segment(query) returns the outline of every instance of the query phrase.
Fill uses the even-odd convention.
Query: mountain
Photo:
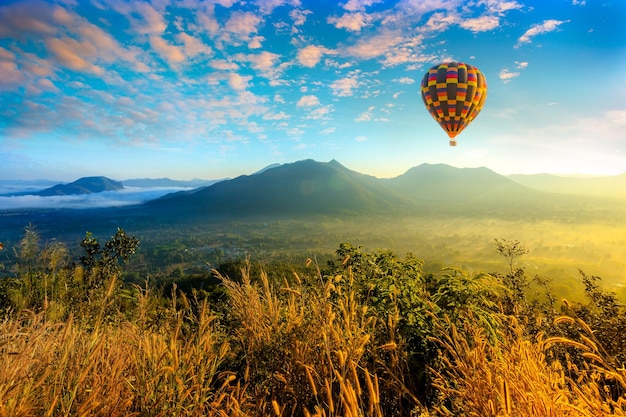
[[[523,175],[521,174],[507,176],[512,180],[522,185],[539,190],[556,193],[571,194],[599,197],[610,197],[626,199],[626,172],[620,175],[587,178],[573,177],[569,177],[546,174]]]
[[[184,211],[195,214],[264,215],[288,215],[340,213],[389,213],[409,210],[414,204],[401,194],[391,189],[380,180],[348,169],[335,160],[327,163],[322,163],[311,160],[305,160],[272,167],[251,175],[243,175],[234,179],[223,181],[201,189],[170,194],[147,203],[148,207]]]
[[[171,187],[196,188],[211,185],[222,180],[223,179],[213,180],[194,179],[192,180],[173,180],[169,178],[140,178],[138,179],[130,179],[122,181],[124,185],[130,187],[146,188],[167,187]]]
[[[466,202],[507,201],[513,199],[540,197],[537,192],[521,185],[487,168],[457,168],[444,164],[425,164],[410,169],[403,175],[385,180],[391,188],[413,198],[444,202]]]
[[[281,165],[282,164],[276,163],[272,164],[271,164],[253,173],[252,175],[258,174],[263,172],[269,169],[275,168]]]
[[[121,182],[115,181],[106,177],[98,176],[96,177],[84,177],[68,184],[58,184],[40,191],[32,193],[32,195],[45,196],[71,195],[97,193],[105,191],[114,191],[123,189],[124,187]]]

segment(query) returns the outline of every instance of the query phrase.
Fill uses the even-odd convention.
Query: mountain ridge
[[[108,191],[118,191],[124,189],[124,185],[122,183],[103,176],[92,176],[88,177],[82,177],[73,182],[65,184],[61,183],[37,191],[33,190],[3,194],[3,196],[20,196],[31,195],[44,197],[70,195],[79,195],[97,193]]]
[[[335,161],[330,163],[322,163],[309,159],[273,167],[251,175],[242,175],[231,180],[223,181],[201,189],[170,194],[145,204],[152,207],[166,206],[185,207],[192,209],[197,213],[223,213],[244,215],[263,214],[304,214],[338,212],[355,212],[368,211],[373,212],[396,211],[397,207],[410,207],[410,200],[378,183],[378,179],[352,171]]]
[[[543,191],[566,194],[597,196],[613,196],[617,198],[626,199],[626,172],[618,175],[594,177],[582,177],[562,176],[544,173],[542,174],[514,174],[507,176],[512,180],[528,187]]]
[[[194,216],[203,215],[291,215],[349,213],[353,214],[378,213],[390,215],[399,214],[465,211],[496,212],[513,209],[527,214],[539,209],[541,204],[560,204],[565,200],[569,205],[573,199],[526,187],[487,168],[457,168],[444,164],[423,164],[412,168],[402,175],[389,179],[382,179],[350,170],[335,160],[320,162],[309,159],[276,166],[251,175],[244,175],[199,189],[169,194],[144,204],[151,209],[175,210],[181,214]]]

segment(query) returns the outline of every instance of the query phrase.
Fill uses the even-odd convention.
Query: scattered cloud
[[[332,24],[339,29],[345,29],[349,31],[358,32],[364,27],[371,23],[371,16],[367,14],[358,12],[356,13],[349,13],[345,14],[340,17],[332,16],[328,18],[328,22]]]
[[[33,150],[35,139],[45,137],[63,144],[107,143],[109,147],[155,147],[171,143],[198,146],[209,143],[217,150],[240,151],[242,144],[272,143],[278,149],[279,139],[263,140],[288,135],[304,149],[318,135],[336,133],[338,137],[351,138],[344,130],[347,123],[398,120],[419,97],[419,83],[425,69],[442,60],[468,59],[455,40],[482,42],[486,31],[508,46],[510,55],[498,58],[506,64],[490,68],[480,47],[473,52],[478,66],[500,78],[503,83],[529,81],[528,63],[516,48],[538,41],[536,37],[560,30],[569,20],[548,19],[516,0],[400,0],[391,3],[380,0],[345,0],[320,7],[298,0],[232,0],[130,1],[22,0],[0,5],[0,141]],[[520,10],[537,24],[521,28],[511,20]],[[621,109],[616,109],[602,121],[613,126],[623,126]],[[570,9],[585,6],[585,0],[571,0]],[[570,104],[556,95],[562,106]]]
[[[308,95],[306,96],[302,96],[298,101],[296,104],[299,107],[309,107],[316,106],[320,104],[319,100],[316,96],[312,95]]]
[[[520,76],[521,72],[519,71],[512,71],[507,68],[503,68],[499,73],[499,77],[504,83],[508,83],[512,79]],[[524,69],[528,66],[528,62],[524,61],[515,61],[515,69],[520,70]]]
[[[506,83],[510,81],[510,80],[519,76],[521,72],[513,72],[507,69],[502,69],[499,74],[499,78],[505,82]]]
[[[349,0],[342,6],[345,10],[354,12],[355,11],[363,11],[368,7],[381,2],[384,0]]]
[[[397,31],[383,31],[383,32],[370,37],[366,37],[361,39],[353,45],[348,46],[344,49],[344,53],[349,56],[361,59],[371,59],[384,56],[404,40],[402,34]]]
[[[559,26],[570,21],[568,20],[562,21],[560,20],[551,19],[545,20],[542,23],[534,25],[523,34],[518,40],[516,47],[518,47],[523,44],[532,42],[532,38],[538,35],[551,32],[557,30]]]
[[[355,120],[357,122],[363,122],[372,120],[372,113],[375,108],[374,106],[370,106],[367,111],[364,112],[359,115]]]
[[[475,33],[487,31],[495,29],[499,26],[499,18],[495,16],[482,16],[477,18],[472,18],[464,20],[460,23],[460,26],[465,29],[469,30]]]
[[[331,50],[322,46],[312,45],[308,45],[298,51],[297,58],[299,63],[303,66],[308,67],[312,67],[316,66],[325,54],[333,54],[335,53]]]
[[[330,88],[331,88],[334,95],[342,97],[352,96],[354,93],[354,91],[360,84],[356,77],[347,77],[336,80],[330,84]]]

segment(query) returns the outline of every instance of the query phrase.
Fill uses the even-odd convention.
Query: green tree
[[[85,268],[86,276],[86,282],[85,286],[87,291],[94,290],[102,287],[106,279],[112,276],[118,277],[121,272],[121,262],[126,262],[136,251],[140,241],[134,236],[128,236],[123,229],[118,228],[116,234],[102,246],[91,232],[87,232],[80,245],[86,254],[79,259]]]

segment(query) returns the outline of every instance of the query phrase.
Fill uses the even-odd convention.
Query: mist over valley
[[[450,265],[476,271],[494,272],[503,270],[502,259],[494,252],[494,238],[518,240],[531,252],[520,260],[529,272],[552,277],[568,293],[580,269],[600,276],[617,291],[623,291],[626,273],[626,210],[623,203],[626,176],[585,179],[548,176],[543,189],[532,182],[533,177],[502,176],[486,168],[457,168],[442,164],[422,164],[395,178],[381,179],[353,171],[334,160],[327,163],[304,160],[270,167],[256,173],[223,180],[199,180],[195,187],[165,179],[138,182],[122,181],[120,189],[78,194],[45,196],[33,194],[0,197],[0,240],[8,248],[17,248],[25,226],[34,224],[45,242],[55,238],[75,248],[87,231],[106,238],[119,227],[141,239],[140,251],[146,262],[163,248],[170,247],[170,256],[186,267],[246,257],[262,262],[330,256],[342,241],[374,250],[391,250],[399,254],[410,252],[426,262],[425,268],[433,272]],[[18,187],[3,182],[2,189],[19,194]],[[575,188],[575,184],[592,180],[596,186]],[[550,179],[562,185],[563,193],[555,192]],[[2,261],[8,265],[13,257],[5,250]]]

